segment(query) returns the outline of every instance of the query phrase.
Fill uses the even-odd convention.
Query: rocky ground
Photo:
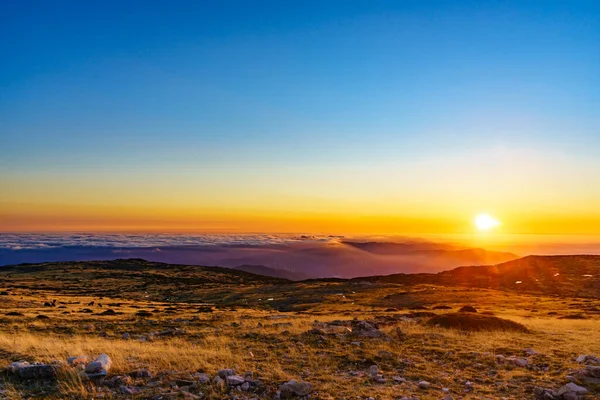
[[[107,281],[118,281],[119,271],[106,280],[81,278],[61,286],[60,276],[42,269],[22,272],[6,272],[11,275],[1,281],[0,302],[0,398],[13,399],[27,398],[246,399],[303,398],[326,399],[600,399],[600,321],[600,299],[545,296],[469,288],[352,281],[314,281],[287,285],[279,281],[236,275],[228,282],[227,272],[219,271],[219,285],[207,279],[189,283],[181,293],[173,289],[174,276],[169,276],[162,293],[160,287],[162,271],[148,271],[152,285],[145,285],[143,271],[136,270],[129,289],[117,294]],[[127,281],[119,281],[120,287],[126,287]]]

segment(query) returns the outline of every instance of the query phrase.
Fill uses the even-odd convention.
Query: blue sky
[[[134,173],[185,168],[199,179],[222,168],[355,167],[392,163],[396,169],[409,168],[409,163],[423,158],[452,157],[507,148],[560,152],[567,157],[592,156],[600,149],[600,3],[592,1],[252,1],[97,1],[59,1],[4,1],[0,6],[0,161],[5,182],[48,177],[60,181],[65,175],[89,171],[106,175]]]

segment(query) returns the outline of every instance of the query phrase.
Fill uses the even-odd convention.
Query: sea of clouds
[[[0,249],[17,251],[22,250],[54,249],[72,247],[134,248],[185,246],[262,246],[284,244],[305,241],[327,241],[342,238],[338,236],[299,235],[281,234],[151,234],[147,233],[141,234],[108,234],[86,233],[0,233]]]

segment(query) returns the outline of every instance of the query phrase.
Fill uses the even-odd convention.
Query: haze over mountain
[[[513,253],[490,251],[478,248],[467,248],[453,244],[441,243],[412,239],[407,239],[401,242],[383,242],[346,240],[336,237],[297,236],[293,237],[249,237],[244,239],[238,236],[228,241],[222,238],[184,241],[180,238],[138,240],[139,238],[118,241],[99,238],[73,242],[47,241],[28,246],[24,243],[10,247],[7,243],[0,250],[0,265],[57,261],[78,261],[126,258],[141,258],[152,261],[178,264],[201,265],[212,265],[240,269],[261,274],[298,280],[309,278],[335,277],[348,278],[363,276],[402,273],[437,272],[465,265],[495,264],[517,258]]]

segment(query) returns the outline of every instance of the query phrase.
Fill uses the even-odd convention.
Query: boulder
[[[52,379],[56,377],[58,369],[62,366],[58,364],[31,364],[25,361],[12,362],[8,367],[8,372],[24,380],[41,379]]]
[[[226,377],[226,382],[228,386],[238,386],[242,385],[245,381],[245,378],[241,377],[243,376],[235,375],[231,375]]]
[[[85,369],[85,373],[90,377],[98,377],[107,375],[112,363],[112,361],[107,354],[102,354],[93,361],[87,365]]]
[[[360,320],[353,320],[351,323],[352,335],[361,337],[372,338],[380,338],[389,339],[387,335],[378,329],[377,325],[366,321]]]
[[[280,398],[285,399],[295,397],[295,396],[300,397],[307,396],[314,391],[313,385],[307,382],[298,382],[294,380],[290,380],[290,381],[283,384],[279,387]]]
[[[205,373],[198,373],[197,376],[198,382],[202,384],[206,384],[210,382],[211,379],[209,375]]]
[[[587,354],[589,355],[581,355],[576,358],[576,362],[580,363],[591,364],[600,364],[600,358],[593,355]]]
[[[218,375],[221,379],[225,380],[228,376],[232,376],[235,375],[235,370],[233,369],[222,369],[218,371]]]
[[[149,379],[153,377],[153,376],[152,372],[147,369],[143,368],[132,371],[128,373],[128,375],[133,378],[138,378]]]
[[[587,365],[584,369],[578,371],[578,375],[582,382],[589,384],[600,385],[600,366]]]
[[[572,382],[565,385],[558,390],[556,394],[558,396],[562,396],[564,399],[565,397],[568,393],[571,398],[573,395],[576,395],[575,399],[579,396],[583,396],[588,393],[587,389]]]

